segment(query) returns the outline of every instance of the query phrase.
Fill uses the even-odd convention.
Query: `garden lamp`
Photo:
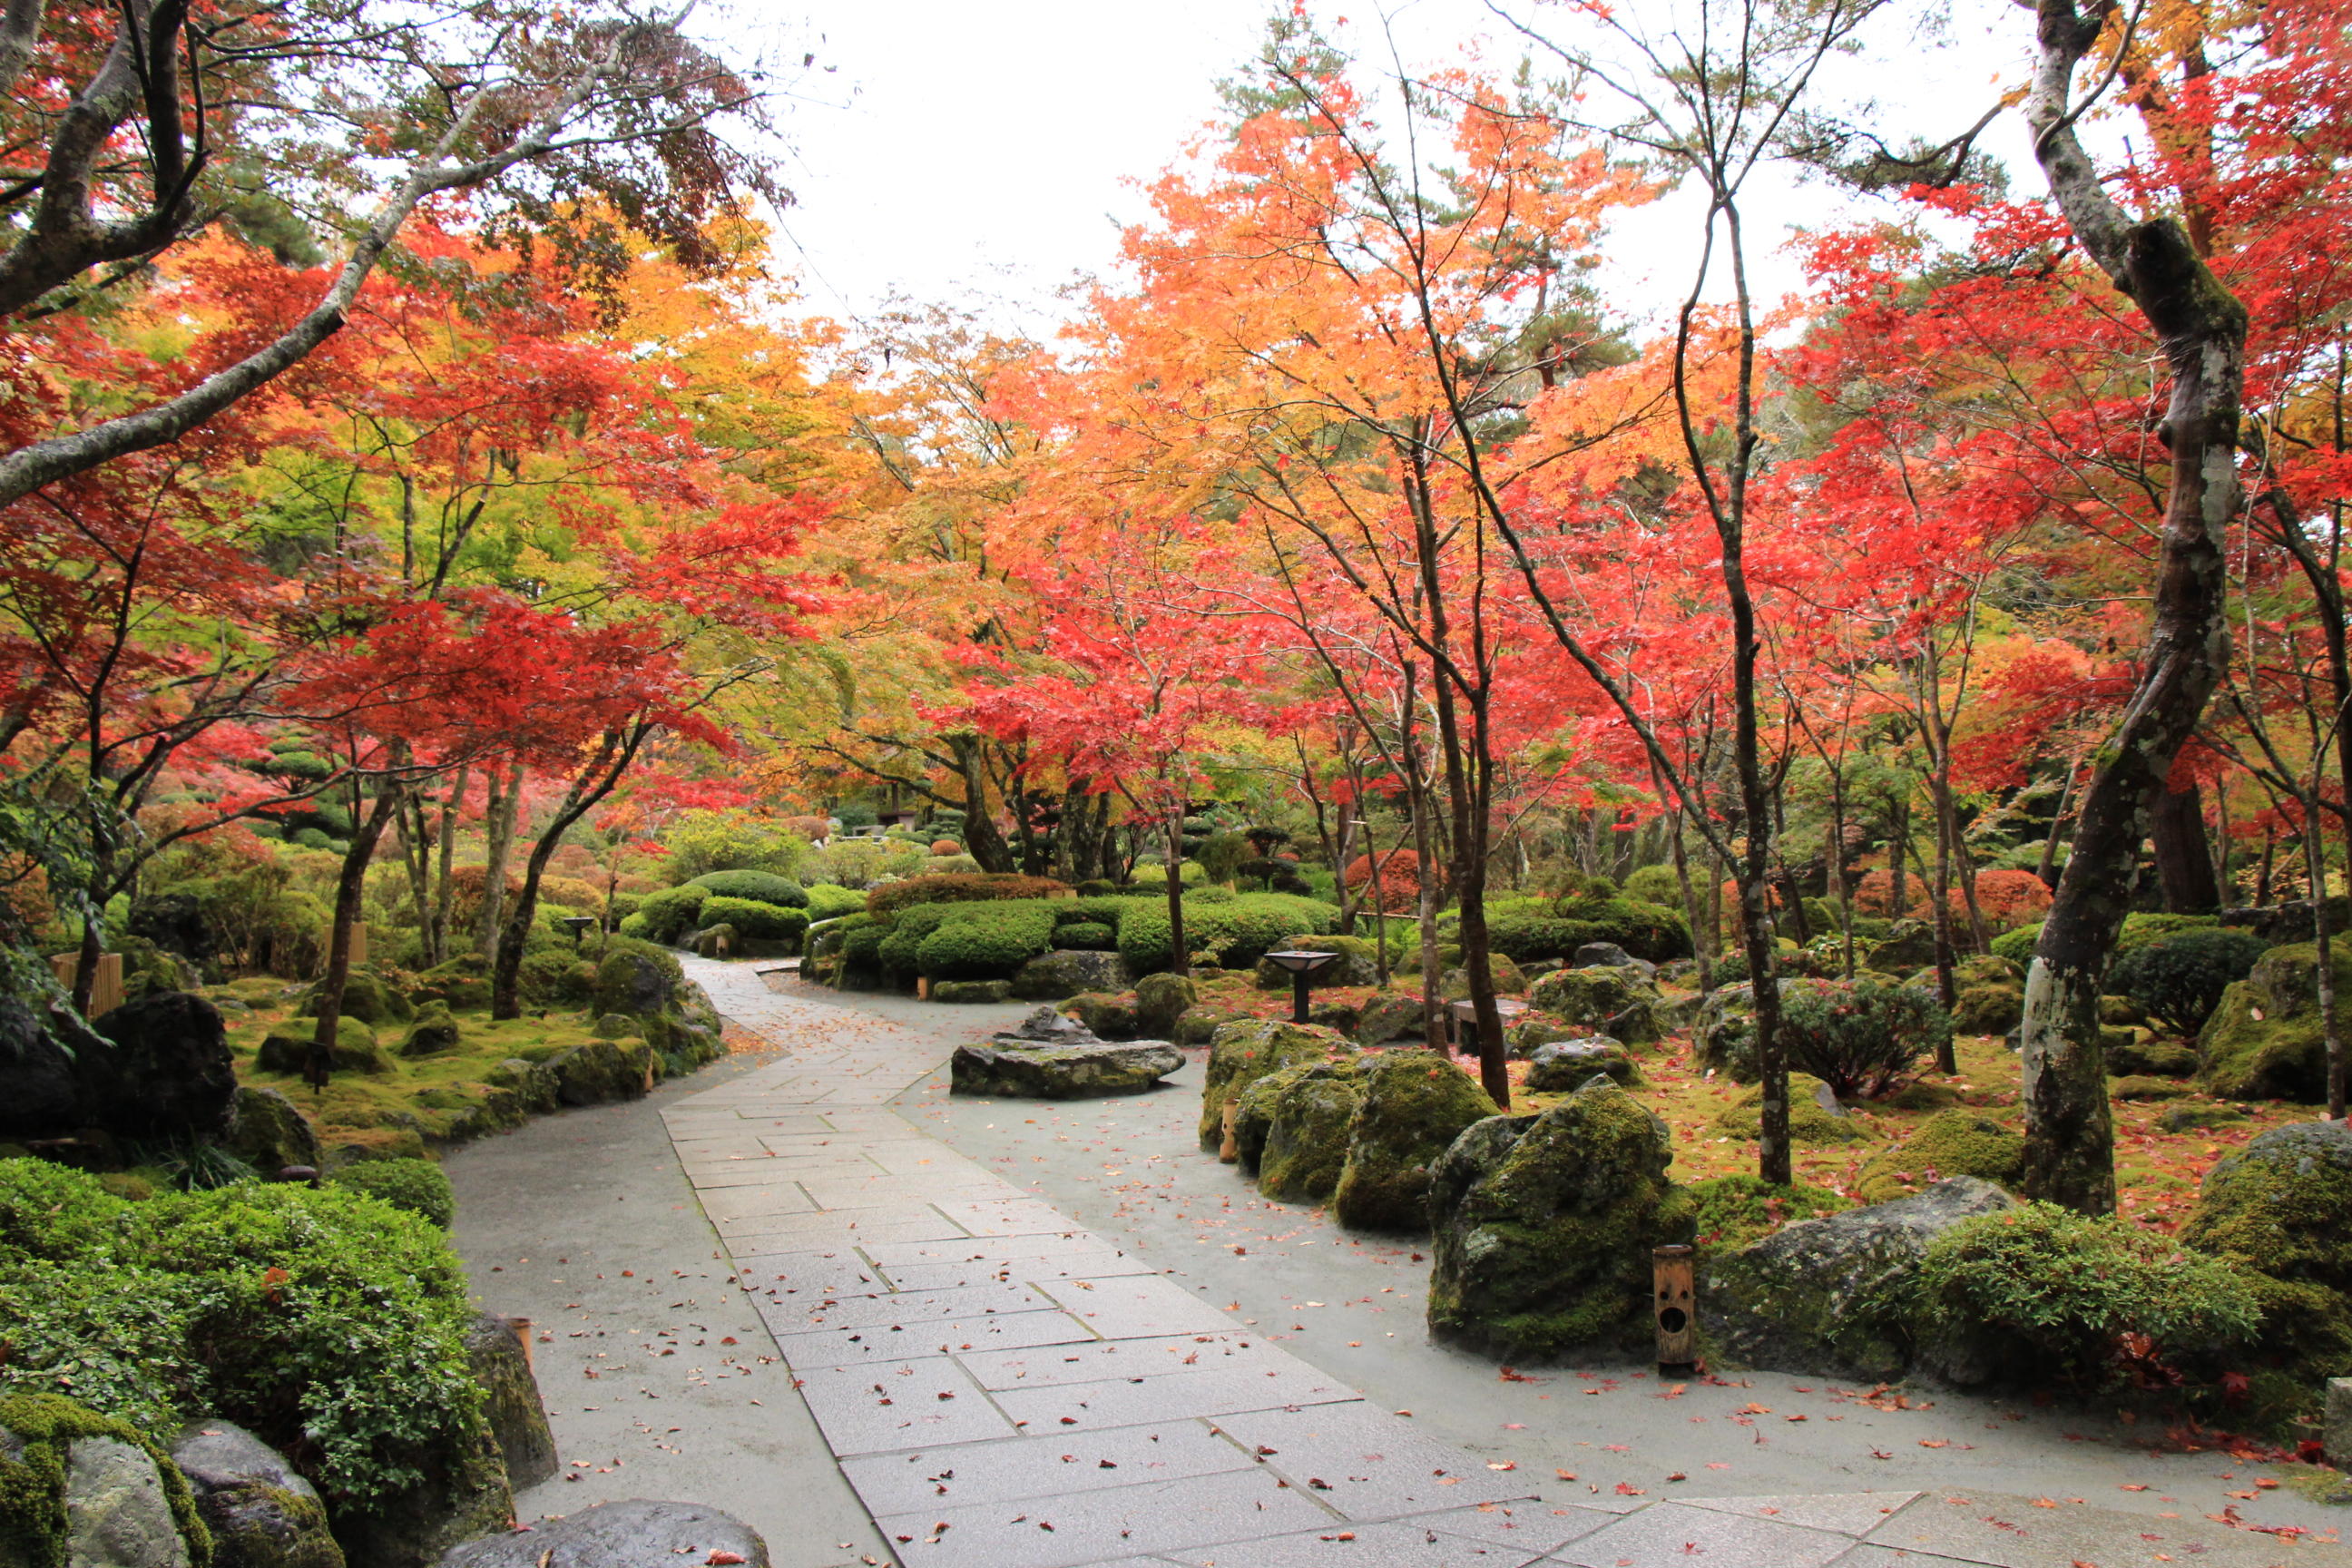
[[[562,917],[558,923],[569,931],[573,941],[575,952],[579,951],[586,930],[598,924],[596,918],[585,916]]]
[[[1311,977],[1336,961],[1341,955],[1337,952],[1307,950],[1276,950],[1265,953],[1265,958],[1291,973],[1294,991],[1293,1023],[1304,1024],[1308,1021],[1308,994]]]

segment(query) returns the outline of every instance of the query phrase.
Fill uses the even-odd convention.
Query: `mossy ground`
[[[324,1091],[315,1091],[298,1075],[262,1071],[256,1063],[257,1049],[273,1026],[283,1026],[295,1017],[299,988],[276,977],[254,977],[207,989],[207,995],[240,999],[249,1010],[224,1012],[239,1083],[280,1090],[310,1120],[324,1148],[359,1149],[391,1155],[420,1153],[420,1145],[461,1140],[483,1129],[482,1106],[497,1089],[487,1077],[509,1058],[538,1061],[595,1038],[586,1011],[528,1011],[519,1019],[494,1023],[486,1010],[457,1011],[459,1040],[456,1047],[422,1058],[403,1058],[396,1053],[398,1033],[385,1034],[390,1071],[383,1074],[336,1073]]]
[[[2311,1119],[2311,1107],[2278,1102],[2242,1102],[2248,1118],[2221,1128],[2167,1132],[2157,1121],[2168,1108],[2210,1103],[2192,1085],[2186,1099],[2115,1103],[2119,1212],[2155,1231],[2171,1234],[2185,1221],[2205,1172],[2266,1130]],[[1887,1101],[1861,1104],[1849,1112],[1880,1137],[1864,1143],[1795,1150],[1795,1175],[1801,1184],[1855,1197],[1868,1160],[1907,1136],[1938,1109],[1965,1108],[2021,1132],[2019,1059],[1998,1037],[1961,1036],[1956,1043],[1957,1075],[1927,1074]],[[1697,1065],[1687,1031],[1632,1050],[1647,1081],[1634,1094],[1671,1127],[1675,1142],[1674,1179],[1685,1184],[1717,1176],[1755,1173],[1758,1155],[1755,1139],[1730,1136],[1714,1123],[1746,1091],[1721,1076],[1710,1080]],[[1212,974],[1200,983],[1202,1005],[1237,1014],[1288,1017],[1288,997],[1258,991],[1245,974]],[[1526,1061],[1510,1062],[1514,1112],[1538,1111],[1566,1097],[1525,1089]],[[1370,988],[1320,989],[1317,998],[1362,1005],[1381,993]]]

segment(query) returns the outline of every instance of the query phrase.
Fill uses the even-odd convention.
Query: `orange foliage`
[[[1381,856],[1377,907],[1385,913],[1408,913],[1417,910],[1420,892],[1419,858],[1414,851],[1399,848]],[[1359,856],[1347,866],[1344,874],[1345,885],[1351,890],[1362,890],[1373,875],[1371,856]]]

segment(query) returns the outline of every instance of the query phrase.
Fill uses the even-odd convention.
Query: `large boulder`
[[[1125,984],[1124,963],[1116,952],[1058,950],[1040,954],[1024,963],[1012,978],[1012,994],[1026,1000],[1057,1001],[1085,993],[1116,991]]]
[[[1619,944],[1602,942],[1582,943],[1577,948],[1569,967],[1582,968],[1605,967],[1625,968],[1633,971],[1645,980],[1655,981],[1659,970],[1654,963],[1630,954]]]
[[[400,1056],[410,1058],[436,1055],[457,1048],[462,1041],[460,1027],[446,1005],[438,1002],[426,1004],[417,1012],[397,1050]]]
[[[56,1395],[0,1395],[0,1563],[67,1568],[186,1568],[202,1558],[206,1534],[185,1481],[162,1448],[127,1425]]]
[[[2200,1085],[2215,1097],[2236,1100],[2279,1099],[2315,1103],[2326,1100],[2325,1036],[2317,1001],[2317,960],[2315,945],[2306,942],[2263,952],[2245,979],[2230,984],[2199,1035]],[[2352,953],[2337,943],[2333,950],[2336,991],[2339,999],[2352,996]]]
[[[1144,1037],[1171,1038],[1177,1019],[1200,1002],[1198,987],[1191,978],[1165,973],[1145,975],[1135,986],[1135,1005],[1138,1026]]]
[[[289,1166],[319,1167],[321,1150],[316,1131],[289,1097],[276,1089],[247,1085],[237,1089],[223,1147],[266,1176]]]
[[[189,1424],[182,1432],[172,1452],[214,1541],[214,1568],[344,1568],[344,1554],[331,1532],[324,1506],[314,1488],[278,1453],[245,1428],[209,1417]]]
[[[512,1321],[503,1316],[477,1311],[467,1330],[465,1347],[474,1378],[486,1393],[485,1412],[512,1488],[527,1488],[555,1476],[559,1462],[555,1443],[535,1376]]]
[[[950,1005],[1002,1003],[1013,998],[1010,982],[1000,980],[934,981],[929,988],[929,996],[932,1002]]]
[[[1708,1259],[1697,1297],[1704,1332],[1724,1358],[1740,1366],[1879,1381],[1901,1376],[1913,1363],[1915,1351],[1904,1332],[1876,1308],[1937,1237],[1962,1221],[2014,1206],[2010,1194],[1988,1182],[1963,1176],[1939,1183],[1914,1196],[1788,1226],[1749,1247]]]
[[[1924,921],[1903,920],[1895,921],[1886,938],[1869,948],[1863,961],[1867,968],[1891,974],[1906,974],[1936,960],[1934,927]]]
[[[1065,1000],[1061,1010],[1079,1022],[1088,1033],[1099,1039],[1120,1040],[1136,1038],[1141,1031],[1133,998],[1104,993],[1083,993]]]
[[[505,1529],[513,1521],[513,1497],[497,1442],[485,1422],[451,1452],[437,1458],[418,1480],[401,1491],[375,1499],[365,1506],[345,1505],[335,1510],[336,1533],[351,1568],[422,1568],[441,1561],[452,1548]]]
[[[1203,1075],[1202,1112],[1197,1132],[1202,1148],[1215,1150],[1222,1142],[1224,1107],[1257,1078],[1280,1068],[1352,1056],[1354,1047],[1343,1035],[1314,1025],[1296,1025],[1275,1020],[1249,1019],[1222,1026],[1213,1037]]]
[[[226,1131],[236,1087],[234,1064],[221,1014],[207,999],[186,992],[163,992],[124,1004],[96,1020],[95,1027],[114,1047],[79,1064],[87,1114],[92,1123],[119,1137],[215,1140]]]
[[[530,1116],[546,1114],[558,1108],[559,1076],[550,1064],[518,1058],[506,1059],[486,1070],[481,1079],[488,1091],[482,1101],[487,1111],[501,1125],[515,1126]]]
[[[440,1561],[440,1568],[646,1568],[658,1564],[742,1563],[748,1568],[770,1568],[771,1559],[763,1539],[742,1521],[707,1505],[632,1500],[593,1505],[564,1518],[467,1542],[448,1552]]]
[[[2104,1053],[2106,1070],[2113,1075],[2179,1079],[2194,1075],[2201,1063],[2194,1047],[2175,1041],[2159,1038],[2142,1029],[2133,1029],[2126,1039],[2108,1047]]]
[[[2023,1001],[2022,984],[2008,982],[1973,984],[1957,991],[1952,1015],[1955,1030],[1963,1035],[2002,1036],[2021,1024]]]
[[[1261,1195],[1286,1203],[1318,1203],[1332,1196],[1347,1160],[1354,1116],[1361,1102],[1360,1062],[1326,1062],[1284,1069],[1254,1081],[1243,1095],[1235,1127],[1243,1164],[1256,1171]]]
[[[2024,1144],[2021,1133],[1978,1112],[1955,1108],[1931,1115],[1898,1143],[1872,1155],[1862,1166],[1854,1192],[1866,1203],[1881,1203],[1904,1197],[1953,1176],[1971,1176],[2013,1189],[2022,1180]]]
[[[582,1107],[641,1097],[649,1090],[651,1076],[651,1051],[643,1042],[593,1040],[551,1056],[546,1064],[554,1073],[557,1100],[566,1107]]]
[[[1661,995],[1654,984],[1629,967],[1599,966],[1559,970],[1539,977],[1528,992],[1529,1005],[1573,1025],[1599,1031],[1630,1045],[1650,1044],[1664,1038],[1665,1028]]]
[[[1378,983],[1377,950],[1371,941],[1355,937],[1299,934],[1286,937],[1273,946],[1278,949],[1337,953],[1340,957],[1314,973],[1307,981],[1310,989],[1373,985]],[[1290,991],[1295,984],[1293,973],[1267,959],[1260,958],[1254,971],[1255,984],[1260,989]]]
[[[1171,1042],[1180,1046],[1206,1046],[1212,1041],[1218,1029],[1229,1024],[1249,1021],[1248,1016],[1203,1003],[1188,1008],[1174,1022],[1168,1033]]]
[[[365,1022],[349,1017],[339,1019],[336,1041],[330,1053],[331,1071],[378,1076],[393,1073],[396,1065],[379,1045]],[[297,1020],[269,1029],[257,1050],[256,1066],[260,1071],[294,1076],[304,1073],[312,1046],[315,1025]]]
[[[1361,1099],[1350,1124],[1347,1158],[1333,1194],[1333,1216],[1349,1227],[1412,1235],[1426,1234],[1430,1225],[1428,1201],[1432,1171],[1455,1139],[1473,1123],[1499,1112],[1483,1089],[1444,1054],[1405,1048],[1380,1053],[1360,1072]]]
[[[2352,1129],[2343,1121],[2291,1123],[2262,1133],[2209,1170],[2180,1240],[2187,1246],[2235,1259],[2274,1277],[2308,1282],[2352,1297]]]
[[[355,1017],[375,1028],[406,1025],[414,1016],[414,1006],[405,995],[369,971],[355,969],[348,973],[339,1011],[341,1017]],[[317,1017],[323,982],[307,991],[298,1009],[299,1016]]]
[[[1665,1176],[1672,1152],[1667,1127],[1633,1098],[1612,1085],[1591,1085],[1538,1116],[1494,1117],[1475,1123],[1454,1142],[1436,1164],[1427,1197],[1435,1237],[1427,1312],[1431,1332],[1440,1340],[1512,1360],[1556,1360],[1574,1354],[1633,1352],[1645,1345],[1654,1332],[1647,1312],[1654,1247],[1692,1239],[1693,1205]]]
[[[87,1053],[105,1045],[62,1009],[36,1008],[18,997],[0,995],[0,1139],[56,1137],[86,1124],[77,1062]]]
[[[642,947],[615,945],[602,960],[596,969],[591,1011],[594,1016],[619,1012],[645,1018],[671,1012],[678,1007],[684,984],[682,971],[673,955]]]
[[[1642,1082],[1639,1069],[1621,1042],[1601,1037],[1572,1040],[1547,1042],[1537,1047],[1531,1055],[1524,1087],[1534,1092],[1562,1092],[1580,1089],[1596,1073],[1603,1074],[1622,1087]]]
[[[124,927],[125,933],[189,961],[200,967],[212,964],[217,951],[214,931],[196,896],[184,892],[165,892],[142,895],[131,901]]]
[[[1162,1077],[1184,1066],[1184,1054],[1171,1044],[1152,1041],[1116,1043],[1096,1040],[1063,1046],[1034,1045],[1009,1047],[999,1036],[997,1044],[959,1046],[950,1060],[951,1093],[962,1095],[1064,1100],[1136,1092],[1152,1088]]]
[[[1425,1016],[1421,995],[1382,991],[1362,1005],[1353,1037],[1358,1043],[1369,1046],[1385,1045],[1400,1041],[1425,1042]]]
[[[488,961],[478,953],[463,953],[422,973],[410,995],[416,1005],[436,1001],[454,1010],[478,1010],[489,1007],[492,999]]]

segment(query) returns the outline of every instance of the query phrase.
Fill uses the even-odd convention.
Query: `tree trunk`
[[[997,826],[988,804],[988,793],[979,738],[967,732],[946,737],[964,787],[965,840],[967,850],[984,872],[1009,873],[1015,869],[1013,853]]]
[[[1183,805],[1174,806],[1166,826],[1166,897],[1171,931],[1171,972],[1179,976],[1190,976],[1190,953],[1184,924],[1181,869],[1182,862],[1181,848]]]
[[[2104,12],[2083,17],[2073,0],[2037,0],[2038,62],[2026,109],[2038,158],[2071,228],[2093,260],[2138,305],[2163,347],[2174,380],[2160,435],[2170,449],[2171,468],[2148,643],[2138,664],[2143,675],[2084,797],[2074,850],[2042,927],[2026,984],[2022,1032],[2027,1195],[2100,1215],[2115,1209],[2113,1133],[2098,1005],[2107,962],[2126,913],[2139,847],[2179,750],[2191,734],[2228,660],[2225,571],[2218,543],[2240,506],[2235,464],[2247,313],[2199,258],[2181,226],[2168,218],[2132,224],[2112,202],[2071,126],[2074,69],[2096,41]]]
[[[447,960],[455,889],[451,873],[457,824],[461,816],[467,779],[467,769],[460,766],[448,796],[443,801],[436,829],[437,876],[433,904],[425,919],[431,942],[428,951],[436,964]]]
[[[474,934],[477,950],[486,958],[494,957],[499,939],[509,864],[518,826],[525,770],[518,763],[505,769],[491,768],[487,774],[486,825],[486,855],[482,900]]]
[[[540,885],[546,865],[570,828],[614,789],[656,727],[642,719],[625,729],[606,731],[594,755],[577,775],[528,858],[520,889],[499,937],[491,973],[491,1010],[493,1020],[503,1021],[520,1017],[520,971],[535,913]]]
[[[2317,992],[2323,1027],[2328,1120],[2343,1121],[2347,1113],[2347,1065],[2332,968],[2332,940],[2325,908],[2326,856],[2321,796],[2316,789],[2303,801],[2303,834],[2307,868],[2314,891],[2313,899]],[[2314,770],[2324,776],[2324,763],[2318,763]]]
[[[2194,781],[2186,790],[2165,789],[2155,800],[2150,826],[2150,839],[2167,912],[2178,914],[2209,914],[2221,907],[2221,894],[2204,826],[2201,790]]]
[[[341,1004],[350,972],[352,934],[363,910],[365,873],[380,839],[399,808],[403,787],[388,780],[382,783],[373,805],[355,828],[340,869],[331,926],[325,973],[320,984],[313,1037],[305,1058],[305,1078],[314,1089],[324,1089],[331,1076],[332,1054],[338,1037]]]

